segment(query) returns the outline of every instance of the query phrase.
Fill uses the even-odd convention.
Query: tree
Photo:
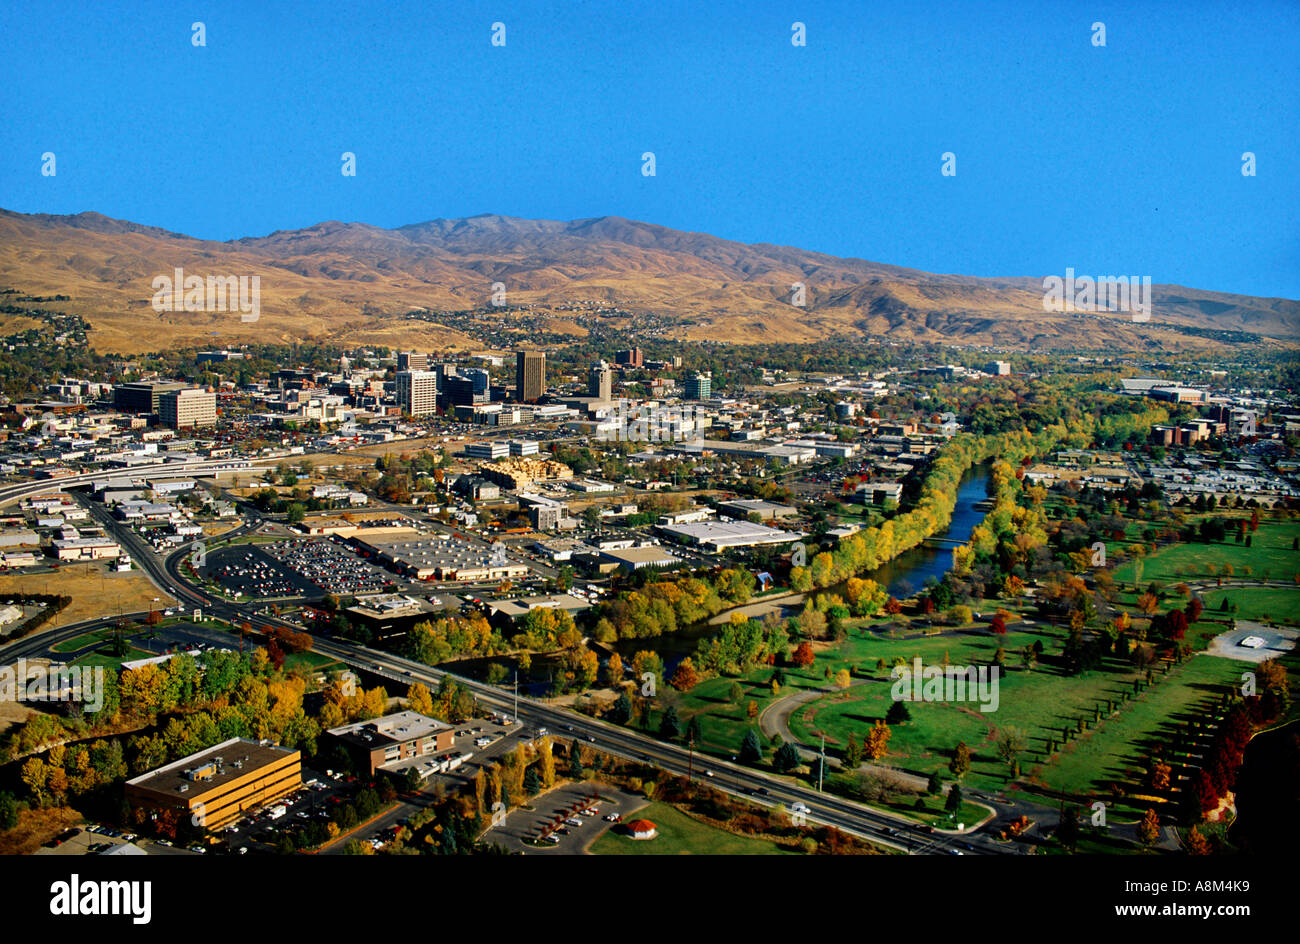
[[[680,736],[681,728],[676,705],[669,705],[663,714],[659,727],[659,736],[667,740],[674,740]]]
[[[1018,777],[1020,772],[1019,757],[1024,751],[1028,744],[1028,740],[1023,730],[1013,726],[1002,728],[999,734],[996,745],[997,752],[1000,758],[1006,762],[1010,768],[1012,778]]]
[[[1062,813],[1055,835],[1058,842],[1066,849],[1072,851],[1076,848],[1080,834],[1080,826],[1077,807],[1068,807]]]
[[[631,701],[626,692],[621,692],[619,696],[611,707],[608,713],[608,720],[616,724],[625,724],[631,719],[632,713],[632,706]]]
[[[954,814],[960,811],[963,801],[963,797],[961,788],[959,784],[954,783],[949,789],[945,803],[945,811]]]
[[[692,660],[688,655],[680,662],[669,683],[680,691],[687,691],[698,684],[699,678]]]
[[[610,687],[615,687],[623,680],[623,666],[622,661],[618,653],[612,653],[607,661],[606,672],[606,684]]]
[[[805,668],[812,665],[815,661],[815,657],[811,645],[806,641],[800,643],[792,657],[792,661],[795,666],[801,668]]]
[[[847,739],[844,750],[844,755],[845,765],[848,770],[855,770],[861,763],[863,752],[863,748],[857,741],[852,732],[850,732]]]
[[[422,779],[417,768],[413,766],[407,768],[403,776],[403,789],[409,793],[414,793],[418,792],[422,784]]]
[[[542,787],[542,782],[537,770],[537,765],[532,765],[528,767],[523,780],[523,789],[526,795],[531,797],[539,793]]]
[[[800,764],[801,760],[798,750],[793,743],[784,743],[776,752],[772,763],[777,771],[783,773],[787,772]]]
[[[1200,833],[1198,826],[1192,826],[1186,837],[1186,847],[1189,854],[1198,856],[1211,855],[1213,852],[1212,844]]]
[[[878,720],[869,732],[864,745],[864,753],[870,760],[877,760],[883,758],[888,752],[888,746],[892,733],[889,727],[885,722]]]
[[[12,829],[17,825],[19,817],[18,805],[14,796],[8,792],[0,792],[0,832]]]
[[[1139,841],[1145,846],[1152,846],[1159,840],[1160,832],[1159,816],[1153,807],[1147,810],[1138,827],[1137,833]]]
[[[739,760],[744,763],[751,764],[758,764],[762,758],[762,748],[758,737],[754,729],[750,728],[746,732],[742,742],[739,754]]]
[[[950,772],[959,779],[965,776],[971,766],[971,753],[964,741],[959,741],[949,765]]]
[[[888,724],[893,725],[902,724],[910,720],[910,711],[904,701],[893,701],[888,709],[885,720]]]
[[[570,747],[569,756],[569,775],[572,780],[581,780],[584,774],[584,766],[581,759],[579,743],[575,740]]]

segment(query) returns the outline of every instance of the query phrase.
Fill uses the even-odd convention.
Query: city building
[[[711,395],[711,374],[697,374],[685,380],[685,399],[700,400],[709,399]]]
[[[302,786],[300,751],[240,738],[231,739],[127,781],[125,787],[126,797],[130,805],[158,812],[169,812],[186,817],[212,831],[221,829],[250,811],[266,805]]]
[[[396,375],[396,398],[398,404],[404,412],[413,417],[427,416],[436,413],[438,389],[438,378],[436,373],[422,369],[409,369],[399,371]]]
[[[376,640],[385,641],[397,636],[403,635],[418,623],[430,620],[438,613],[447,608],[437,597],[429,600],[397,593],[387,593],[358,596],[354,605],[344,611],[352,621],[369,629]]]
[[[414,351],[398,352],[397,359],[397,371],[423,371],[428,369],[428,354]]]
[[[180,390],[165,392],[159,396],[157,413],[162,424],[174,429],[188,429],[216,425],[216,394],[199,388],[185,388]]]
[[[610,400],[612,396],[612,372],[606,362],[602,361],[588,369],[588,396],[604,401]]]
[[[464,449],[465,456],[472,459],[491,460],[505,457],[511,455],[511,448],[509,442],[497,440],[468,444]]]
[[[619,366],[624,366],[634,368],[639,368],[644,365],[643,354],[641,348],[633,348],[629,350],[617,351],[615,354],[615,364]]]
[[[485,370],[478,368],[469,368],[454,373],[444,372],[439,391],[441,399],[446,403],[455,406],[470,406],[489,403],[490,397],[490,374]]]
[[[530,403],[535,402],[541,398],[545,389],[545,354],[541,352],[527,351],[518,351],[516,356],[517,362],[516,399],[521,402]]]
[[[398,572],[420,580],[459,581],[480,581],[522,578],[530,573],[528,566],[508,559],[504,553],[504,547],[477,545],[442,533],[409,532],[406,536],[392,539],[369,537],[352,539],[362,548],[369,551],[380,561]]]
[[[152,381],[148,382],[135,382],[116,385],[113,389],[114,397],[114,408],[121,412],[143,414],[158,414],[160,406],[160,397],[164,393],[185,389],[188,385],[182,382],[170,382]]]
[[[381,770],[409,766],[405,761],[450,750],[453,740],[453,729],[445,723],[413,711],[403,711],[366,721],[361,721],[331,729],[326,732],[329,739],[348,753],[358,770],[372,775]]]

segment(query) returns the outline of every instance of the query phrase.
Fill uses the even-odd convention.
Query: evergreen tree
[[[903,723],[910,720],[910,712],[905,702],[901,701],[893,701],[887,712],[886,719],[886,723],[892,726]]]
[[[746,731],[739,753],[739,760],[744,763],[755,764],[762,760],[762,748],[756,732],[752,728]]]
[[[784,743],[776,752],[773,762],[775,769],[780,772],[784,773],[800,765],[801,759],[798,750],[792,743]]]
[[[659,736],[667,740],[674,740],[680,736],[681,730],[676,706],[670,704],[665,711],[660,722],[659,729]]]

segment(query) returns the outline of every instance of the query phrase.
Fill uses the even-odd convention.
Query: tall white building
[[[412,417],[429,415],[436,412],[437,389],[437,374],[431,371],[421,370],[407,370],[396,373],[396,396],[399,406]]]

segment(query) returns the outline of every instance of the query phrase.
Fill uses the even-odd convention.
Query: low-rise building
[[[240,738],[233,738],[127,781],[125,791],[128,802],[144,809],[187,817],[211,831],[219,830],[244,815],[298,789],[302,785],[300,751]]]

